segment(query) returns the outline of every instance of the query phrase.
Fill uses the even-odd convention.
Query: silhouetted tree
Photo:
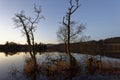
[[[75,59],[71,54],[70,47],[70,43],[76,41],[79,35],[85,28],[86,27],[82,24],[78,25],[76,25],[76,22],[72,20],[72,15],[74,15],[74,14],[79,7],[80,7],[79,2],[79,0],[73,0],[69,0],[70,7],[69,5],[68,10],[65,17],[63,17],[62,23],[62,27],[60,27],[57,33],[57,36],[59,40],[64,42],[65,43],[66,51],[66,52],[69,56],[70,61],[71,65],[75,65],[74,64],[76,60]],[[73,2],[75,1],[75,3]]]
[[[14,21],[17,27],[23,28],[22,29],[22,33],[25,34],[27,41],[27,45],[28,43],[29,50],[31,57],[32,61],[33,59],[34,64],[31,64],[35,67],[33,67],[33,71],[36,72],[38,68],[37,68],[36,53],[35,48],[34,33],[37,27],[37,25],[39,21],[39,20],[44,18],[41,14],[41,8],[39,7],[34,6],[35,17],[33,17],[25,15],[26,14],[22,11],[19,13],[15,14]],[[36,75],[33,76],[34,80],[36,80]]]
[[[34,43],[35,45],[34,37],[34,33],[37,27],[37,25],[40,20],[41,19],[45,18],[41,15],[41,7],[38,7],[34,6],[35,17],[25,15],[24,11],[19,12],[21,13],[16,13],[14,18],[13,19],[18,29],[19,27],[22,28],[21,30],[23,34],[25,34],[27,42],[28,46],[29,44],[29,50],[32,57],[34,53]]]

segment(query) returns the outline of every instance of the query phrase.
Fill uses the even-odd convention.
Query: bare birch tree
[[[34,50],[35,41],[34,38],[34,33],[37,27],[38,22],[42,19],[44,18],[41,13],[41,7],[39,6],[38,8],[35,4],[34,6],[34,10],[35,16],[34,17],[25,15],[24,11],[19,12],[21,13],[16,13],[14,18],[13,19],[15,23],[16,27],[17,28],[21,28],[22,33],[26,36],[27,44],[28,44],[30,53],[33,58]]]
[[[62,28],[61,26],[57,32],[57,36],[59,40],[65,43],[66,49],[66,53],[68,54],[70,63],[72,64],[70,65],[74,65],[76,63],[76,59],[71,55],[70,47],[70,43],[75,41],[85,28],[86,27],[82,24],[78,25],[76,25],[76,22],[72,20],[72,15],[74,15],[74,14],[80,6],[79,4],[79,0],[69,0],[69,5],[71,6],[69,6],[67,11],[66,16],[63,17],[62,24]]]

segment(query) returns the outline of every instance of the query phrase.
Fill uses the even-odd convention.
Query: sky
[[[15,15],[15,13],[19,13],[21,11],[25,11],[25,14],[30,16],[34,16],[33,8],[34,4],[42,6],[41,7],[42,11],[42,15],[44,15],[45,19],[39,21],[38,27],[35,33],[35,41],[38,43],[42,42],[43,43],[59,43],[57,38],[56,33],[60,26],[61,26],[60,22],[62,21],[63,15],[64,17],[66,13],[69,5],[69,0],[0,0],[0,44],[4,44],[7,42],[5,41],[20,43],[26,43],[26,39],[24,35],[22,34],[20,29],[18,28],[14,28],[16,27],[14,24],[13,18]],[[79,2],[81,5],[79,8],[72,17],[78,24],[85,24],[86,29],[83,31],[83,35],[91,36],[90,37],[90,39],[93,40],[97,40],[114,37],[120,37],[120,0],[79,0]]]

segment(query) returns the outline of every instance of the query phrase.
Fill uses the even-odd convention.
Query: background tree
[[[57,32],[57,36],[59,40],[65,43],[66,49],[66,53],[68,54],[70,61],[71,65],[74,65],[76,62],[75,58],[71,55],[70,47],[70,43],[75,41],[79,38],[78,37],[82,32],[85,28],[85,26],[83,24],[77,25],[75,21],[72,20],[72,15],[74,15],[74,14],[80,6],[79,4],[79,0],[69,0],[70,7],[69,5],[68,10],[68,12],[67,10],[66,16],[63,17],[62,24],[62,28],[61,26]]]
[[[17,28],[21,28],[22,33],[26,36],[27,44],[28,44],[30,53],[33,58],[33,54],[35,53],[34,50],[35,52],[34,47],[35,43],[34,38],[34,33],[37,27],[37,25],[41,18],[42,20],[44,18],[41,13],[41,7],[39,6],[38,8],[35,4],[34,6],[34,10],[35,16],[34,17],[25,15],[24,11],[19,12],[21,13],[16,13],[14,18],[13,19],[15,23],[15,26],[16,24]]]

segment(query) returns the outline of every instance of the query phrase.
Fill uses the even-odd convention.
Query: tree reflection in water
[[[39,73],[38,63],[37,65],[36,60],[37,59],[29,58],[27,59],[26,59],[23,71],[23,73],[28,79],[29,80],[37,80],[37,77]]]
[[[25,62],[23,68],[20,69],[20,65],[18,68],[17,66],[19,65],[12,65],[9,72],[10,76],[8,80],[118,80],[120,79],[119,74],[120,76],[120,65],[119,60],[116,60],[116,62],[112,62],[100,61],[96,58],[92,56],[92,59],[91,56],[87,58],[83,64],[79,62],[78,61],[76,66],[72,66],[72,71],[71,68],[68,57],[66,54],[59,53],[59,54],[44,53],[45,54],[42,54],[38,57],[38,55],[39,54],[35,54],[34,57],[28,56],[25,58]],[[39,58],[39,57],[43,58],[45,58],[40,61],[38,60],[41,60],[36,58]],[[116,64],[116,68],[115,66]]]
[[[73,67],[73,70],[71,70],[70,64],[67,59],[67,56],[65,55],[58,55],[60,56],[56,58],[52,58],[51,55],[47,54],[46,55],[45,61],[41,63],[38,62],[36,57],[36,53],[34,56],[35,57],[26,57],[25,62],[25,64],[22,71],[20,70],[18,70],[18,68],[14,66],[11,69],[9,73],[11,77],[10,80],[70,80],[74,78],[78,78],[76,77],[79,76],[81,71],[81,66],[79,62],[77,63],[78,65]],[[72,72],[72,76],[71,74]]]

